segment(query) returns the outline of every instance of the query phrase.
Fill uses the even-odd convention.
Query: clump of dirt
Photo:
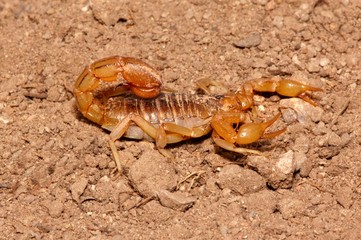
[[[361,166],[358,155],[361,151],[360,64],[361,55],[360,16],[361,6],[358,1],[276,0],[207,1],[203,0],[171,1],[86,1],[41,1],[0,0],[0,135],[0,225],[4,239],[50,238],[85,239],[258,239],[262,238],[275,239],[309,238],[326,239],[357,239],[361,234],[359,227],[361,219]],[[171,162],[158,153],[153,143],[122,139],[116,143],[126,171],[122,176],[114,174],[115,165],[108,144],[108,133],[82,117],[76,107],[72,91],[75,80],[86,65],[98,59],[113,55],[136,57],[155,67],[162,74],[165,87],[179,91],[196,93],[195,81],[202,78],[220,81],[234,91],[246,80],[263,77],[288,78],[322,88],[323,92],[312,93],[311,97],[317,104],[317,108],[301,100],[268,95],[256,96],[255,103],[260,118],[269,119],[281,110],[282,118],[275,123],[274,129],[288,128],[285,133],[274,139],[261,141],[249,147],[262,151],[266,156],[243,155],[221,149],[207,136],[167,147],[175,158]]]

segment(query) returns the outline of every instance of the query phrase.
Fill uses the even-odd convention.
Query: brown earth
[[[96,0],[90,1],[0,0],[0,165],[0,219],[1,239],[298,239],[358,239],[361,235],[361,131],[361,81],[361,2],[357,0],[269,0],[210,1],[204,0],[164,1]],[[241,155],[218,148],[208,136],[169,146],[169,150],[175,157],[173,163],[160,155],[151,142],[123,140],[116,142],[122,159],[125,163],[126,174],[120,177],[114,174],[115,165],[107,142],[108,133],[86,119],[77,111],[72,91],[73,85],[84,66],[98,59],[116,54],[140,58],[162,72],[165,86],[187,92],[195,92],[195,81],[204,77],[223,82],[232,89],[237,89],[244,80],[262,77],[288,77],[323,88],[324,92],[313,93],[312,97],[318,104],[317,108],[296,100],[267,95],[255,98],[260,117],[268,119],[276,113],[280,105],[290,107],[282,110],[284,116],[274,125],[275,130],[288,125],[288,131],[275,139],[260,142],[249,147],[265,152],[266,157]]]

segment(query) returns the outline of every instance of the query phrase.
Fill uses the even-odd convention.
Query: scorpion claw
[[[221,138],[216,132],[217,131],[213,131],[212,136],[212,138],[216,144],[220,147],[229,151],[235,152],[243,154],[249,153],[247,154],[263,155],[263,153],[257,150],[245,148],[235,146],[234,144],[227,141]]]
[[[236,139],[236,143],[239,144],[248,144],[253,143],[257,141],[262,138],[272,138],[277,136],[284,132],[287,129],[282,129],[282,130],[270,133],[265,133],[265,130],[269,127],[280,117],[281,113],[279,113],[270,120],[266,122],[260,123],[247,123],[242,125],[238,130]]]
[[[219,116],[219,114],[216,114],[212,121],[212,126],[216,134],[214,138],[217,144],[225,145],[224,141],[232,145],[235,143],[239,145],[251,144],[257,141],[262,138],[267,138],[265,139],[273,138],[279,135],[284,132],[286,128],[278,131],[269,133],[265,133],[266,129],[269,127],[280,117],[281,113],[279,113],[268,121],[261,123],[246,123],[242,125],[236,130],[233,129],[231,123],[237,122],[233,119],[230,120],[224,117]],[[238,122],[244,121],[244,115],[242,114],[243,119],[240,118]],[[221,137],[222,141],[218,140]],[[227,149],[231,147],[228,146]]]
[[[283,96],[292,97],[299,97],[305,93],[307,91],[322,91],[322,89],[315,87],[303,84],[299,82],[292,80],[286,79],[282,79],[284,80],[280,80],[277,85],[276,90],[277,93]]]

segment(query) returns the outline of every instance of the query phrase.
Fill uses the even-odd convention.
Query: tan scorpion
[[[285,128],[275,132],[264,132],[279,118],[280,113],[268,121],[264,122],[245,122],[249,113],[254,104],[253,100],[254,92],[274,92],[282,96],[300,98],[312,104],[317,105],[307,96],[306,91],[321,91],[320,88],[309,86],[296,81],[287,79],[275,80],[267,78],[246,81],[236,92],[222,96],[202,95],[169,92],[163,87],[160,74],[150,66],[139,59],[129,57],[113,56],[96,61],[87,66],[76,80],[74,92],[78,108],[83,115],[93,122],[110,131],[110,137],[109,144],[119,172],[122,173],[122,165],[114,142],[123,136],[134,139],[140,139],[153,140],[160,151],[168,144],[176,143],[191,138],[197,138],[212,132],[212,138],[217,145],[227,150],[242,153],[261,154],[256,150],[240,147],[257,141],[262,138],[273,138],[284,132]]]

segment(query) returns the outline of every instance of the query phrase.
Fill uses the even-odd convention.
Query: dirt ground
[[[0,195],[0,239],[358,239],[361,235],[361,113],[360,109],[361,95],[361,0],[240,0],[236,1],[218,0],[147,1],[113,0],[74,1],[68,0],[0,0]],[[162,75],[166,86],[180,91],[196,93],[195,81],[205,78],[221,81],[234,91],[246,80],[262,77],[282,77],[296,79],[325,90],[312,93],[311,98],[319,105],[315,107],[298,99],[288,99],[269,94],[256,97],[256,107],[261,119],[269,119],[282,108],[282,118],[274,124],[273,130],[288,126],[287,132],[274,139],[261,141],[248,147],[264,152],[265,156],[249,156],[226,151],[215,146],[210,136],[190,140],[167,147],[174,157],[173,162],[162,156],[155,148],[154,143],[122,139],[116,143],[126,171],[122,177],[114,173],[115,165],[108,144],[108,132],[87,120],[78,112],[72,92],[75,80],[86,65],[98,59],[112,55],[131,56],[141,59],[156,68]]]

